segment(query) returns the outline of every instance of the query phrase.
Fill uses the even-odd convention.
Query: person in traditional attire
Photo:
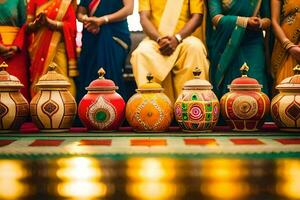
[[[245,62],[250,68],[248,76],[255,78],[263,85],[263,92],[269,94],[267,61],[266,59],[268,51],[263,32],[264,30],[268,33],[271,22],[269,18],[269,0],[207,0],[209,14],[207,22],[207,44],[209,51],[209,57],[211,61],[210,78],[215,92],[220,99],[224,93],[228,92],[227,86],[231,83],[232,80],[240,76],[240,68]]]
[[[41,76],[47,72],[49,64],[53,62],[57,65],[56,71],[66,76],[71,84],[70,91],[74,97],[76,94],[75,84],[73,78],[79,75],[76,66],[76,44],[75,40],[76,32],[76,17],[74,7],[72,0],[29,0],[27,8],[27,31],[32,33],[31,43],[29,49],[31,60],[30,72],[31,86],[31,94],[32,96],[37,92],[35,86]]]
[[[293,67],[300,63],[300,0],[271,0],[272,23],[274,31],[276,36],[276,40],[274,46],[272,56],[272,71],[275,81],[274,86],[278,85],[282,80],[293,75]]]
[[[21,82],[24,86],[21,90],[21,92],[28,101],[30,101],[29,92],[29,80],[28,75],[29,64],[27,54],[27,49],[25,37],[25,26],[24,26],[26,19],[26,0],[5,0],[0,2],[0,64],[4,62],[8,65],[7,71],[12,75],[16,76]]]
[[[81,0],[78,8],[78,12],[77,16],[79,21],[83,22],[84,29],[83,30],[82,47],[78,63],[78,67],[80,75],[78,79],[78,92],[77,99],[78,101],[86,94],[85,87],[87,87],[91,81],[99,77],[97,71],[102,67],[106,72],[105,77],[114,81],[119,87],[119,92],[122,96],[126,96],[125,85],[122,74],[125,63],[130,47],[131,43],[127,20],[127,16],[132,14],[133,10],[133,0]]]
[[[200,0],[139,0],[139,10],[142,27],[147,36],[139,45],[136,50],[132,53],[131,62],[133,69],[133,73],[138,87],[147,82],[146,75],[150,72],[154,77],[156,81],[162,84],[168,97],[174,102],[180,93],[185,82],[193,78],[193,71],[195,67],[199,67],[202,71],[201,78],[208,79],[209,64],[206,58],[206,49],[202,41],[191,34],[201,25],[204,11],[204,2]]]

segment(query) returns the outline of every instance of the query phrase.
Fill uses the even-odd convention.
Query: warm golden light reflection
[[[103,175],[100,164],[96,159],[85,157],[74,157],[72,158],[64,158],[57,161],[59,168],[56,173],[57,177],[59,177],[63,182],[58,184],[57,189],[58,194],[65,197],[76,199],[92,199],[106,196],[108,192],[108,186],[104,183],[99,181]]]
[[[174,178],[175,174],[175,161],[170,159],[166,159],[146,158],[133,158],[128,160],[127,165],[128,163],[127,176],[132,179],[137,180],[146,181],[144,180],[151,181],[156,181],[169,180]]]
[[[155,181],[153,182],[136,182],[128,184],[126,188],[128,194],[133,197],[136,198],[143,200],[157,200],[172,199],[172,197],[179,196],[182,191],[174,184],[176,183],[166,182],[161,182]]]
[[[277,193],[283,196],[294,199],[300,199],[300,160],[285,159],[283,160],[278,160],[277,163],[277,168],[276,173],[279,180],[280,180],[276,186],[276,189]]]
[[[152,200],[156,200],[171,199],[183,193],[182,187],[181,190],[177,184],[176,186],[175,179],[175,160],[162,158],[132,158],[127,161],[127,175],[131,181],[127,184],[126,189],[127,193],[132,197],[139,199]]]
[[[203,160],[200,173],[202,178],[216,179],[219,180],[230,180],[243,178],[249,174],[249,170],[245,167],[243,161],[239,160],[223,159],[206,159],[208,160]]]
[[[201,191],[204,195],[216,198],[217,199],[239,199],[246,196],[250,194],[250,187],[246,182],[240,181],[223,181],[221,180],[219,181],[203,182],[203,185],[201,185]]]
[[[27,176],[27,172],[24,168],[23,163],[22,161],[12,160],[0,160],[0,179],[4,179],[8,178],[13,179],[19,179],[24,178]]]
[[[96,165],[100,163],[98,163],[97,160],[91,158],[81,157],[75,157],[73,158],[69,158],[59,159],[57,162],[60,167],[62,167],[57,170],[57,177],[58,177],[64,180],[86,180],[99,179],[102,175],[102,173],[99,166]]]
[[[206,196],[212,197],[218,199],[239,199],[245,197],[250,194],[250,187],[247,183],[245,179],[249,172],[245,165],[243,161],[239,160],[223,159],[208,159],[202,161],[200,171],[203,181],[200,187],[201,192]]]
[[[57,164],[61,167],[83,167],[98,166],[99,164],[98,160],[93,158],[87,157],[74,157],[70,158],[62,158],[58,160],[57,159]]]
[[[58,184],[57,189],[59,195],[75,199],[82,199],[82,198],[86,199],[90,199],[102,197],[106,196],[108,190],[107,185],[101,182],[85,181],[75,181],[71,182],[65,182]]]
[[[25,184],[21,182],[21,179],[27,177],[27,173],[23,165],[23,162],[19,161],[11,160],[1,160],[0,163],[0,199],[18,199],[28,194],[28,189],[29,189]]]
[[[80,155],[81,154],[87,154],[85,153],[90,152],[90,148],[91,150],[90,146],[80,146],[81,143],[77,141],[76,142],[72,142],[68,144],[64,147],[68,152],[72,152],[72,153]]]

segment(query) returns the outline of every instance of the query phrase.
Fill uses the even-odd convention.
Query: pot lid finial
[[[295,75],[299,75],[300,73],[300,65],[298,65],[300,64],[296,65],[293,69]]]
[[[194,78],[199,79],[202,72],[200,68],[199,67],[195,67],[195,69],[193,71]]]
[[[148,83],[151,83],[154,77],[153,76],[150,72],[149,72],[146,77],[148,81]]]
[[[49,71],[55,71],[57,67],[57,64],[53,62],[51,63],[50,63],[48,67]]]
[[[249,67],[246,62],[245,62],[240,69],[242,76],[243,77],[247,77],[247,74],[249,70]]]
[[[101,67],[98,71],[99,79],[105,79],[104,76],[106,74],[105,70]]]
[[[0,71],[6,71],[7,67],[8,69],[8,65],[5,61],[1,63],[0,67]]]

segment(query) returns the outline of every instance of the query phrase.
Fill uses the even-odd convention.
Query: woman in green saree
[[[263,87],[263,92],[268,93],[269,86],[268,88],[266,61],[263,30],[268,30],[270,26],[269,14],[269,0],[207,0],[208,11],[207,44],[211,63],[210,72],[210,77],[216,93],[219,98],[225,93],[228,92],[227,85],[229,85],[234,78],[240,76],[240,72],[239,68],[246,62],[250,68],[248,75],[251,77],[256,78]]]

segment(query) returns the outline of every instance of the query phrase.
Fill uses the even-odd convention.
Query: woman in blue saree
[[[240,76],[240,67],[246,62],[250,68],[248,75],[251,77],[256,78],[263,87],[263,91],[268,94],[268,83],[267,79],[266,54],[267,50],[265,50],[263,29],[268,31],[270,25],[269,12],[269,0],[209,0],[207,1],[209,13],[207,32],[207,44],[209,51],[209,55],[211,63],[210,71],[211,81],[214,87],[215,92],[220,99],[224,93],[228,92],[227,85],[229,85],[233,79]]]
[[[105,69],[106,73],[105,77],[114,81],[120,88],[118,92],[122,95],[126,95],[126,93],[122,76],[123,67],[130,48],[130,34],[126,18],[133,12],[133,0],[81,0],[80,4],[79,4],[77,17],[79,21],[83,22],[84,28],[82,42],[82,47],[78,63],[79,72],[77,98],[78,101],[86,94],[85,87],[87,87],[92,80],[98,78],[98,71],[101,67]]]

